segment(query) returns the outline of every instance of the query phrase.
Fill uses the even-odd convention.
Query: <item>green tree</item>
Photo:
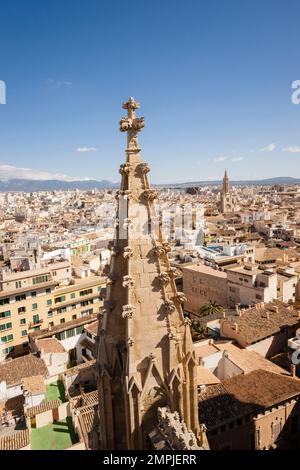
[[[224,309],[222,306],[218,305],[215,301],[213,302],[209,301],[211,302],[205,304],[200,307],[199,312],[200,316],[203,317],[201,316],[213,315],[219,313],[223,313]]]

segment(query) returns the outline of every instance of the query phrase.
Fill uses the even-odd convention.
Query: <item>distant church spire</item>
[[[197,363],[191,336],[189,322],[184,318],[181,305],[185,300],[183,293],[177,292],[175,282],[176,270],[170,266],[168,258],[169,245],[163,241],[155,212],[156,191],[150,188],[147,175],[150,167],[142,161],[137,137],[144,124],[144,118],[135,116],[139,105],[132,97],[123,106],[128,115],[120,120],[120,130],[127,133],[126,162],[119,168],[122,176],[121,188],[117,195],[118,206],[116,231],[112,247],[112,253],[104,311],[99,327],[99,341],[97,350],[97,363],[100,429],[99,433],[100,449],[145,449],[149,443],[149,435],[155,427],[158,416],[158,407],[169,407],[171,411],[177,411],[189,430],[194,432],[201,446],[203,434],[200,430],[198,418]]]
[[[227,169],[225,169],[225,171],[223,181],[223,193],[226,194],[229,192],[229,179],[227,173]]]

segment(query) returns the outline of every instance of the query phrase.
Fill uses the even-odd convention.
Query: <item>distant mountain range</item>
[[[113,183],[107,180],[80,180],[76,181],[50,180],[13,179],[0,180],[0,192],[29,192],[79,189],[80,190],[103,189],[114,189],[119,187],[119,183]],[[272,178],[259,180],[251,180],[229,181],[233,185],[276,185],[274,184],[285,185],[300,184],[300,178],[286,177],[276,177]],[[154,185],[158,187],[175,188],[180,188],[202,186],[220,185],[222,182],[221,180],[209,181],[198,181],[174,184],[176,183]]]
[[[230,185],[287,185],[300,184],[300,178],[286,177],[276,177],[272,178],[256,180],[239,180],[235,181],[230,179]],[[198,181],[182,183],[173,184],[173,183],[162,185],[158,185],[162,187],[175,188],[179,188],[203,186],[207,186],[218,185],[222,184],[222,180],[207,180],[203,181]]]
[[[4,180],[0,180],[0,192],[16,192],[14,191],[25,192],[50,191],[59,190],[72,190],[76,189],[83,190],[98,189],[111,188],[115,188],[119,187],[119,184],[115,184],[107,180],[80,180],[76,181],[50,180],[42,180],[20,179],[6,179]]]

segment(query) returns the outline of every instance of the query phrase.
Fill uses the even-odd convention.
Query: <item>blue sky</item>
[[[118,180],[118,166],[124,159],[125,136],[118,131],[118,123],[124,112],[120,103],[133,95],[141,104],[140,114],[145,116],[146,126],[140,137],[144,160],[151,164],[151,181],[157,183],[221,178],[226,165],[231,179],[251,179],[278,176],[300,176],[300,107],[291,102],[291,83],[300,78],[300,2],[296,0],[184,0],[143,0],[126,2],[115,0],[2,0],[0,8],[1,21],[0,38],[0,79],[7,83],[7,105],[0,105],[0,177],[8,176],[46,178],[56,174],[74,177]]]

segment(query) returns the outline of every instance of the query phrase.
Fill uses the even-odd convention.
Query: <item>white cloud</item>
[[[52,79],[48,79],[46,82],[46,83],[48,90],[52,90],[51,91],[59,89],[66,86],[71,86],[72,84],[72,82],[68,81],[56,80]]]
[[[238,162],[243,160],[245,158],[241,157],[235,157],[230,160],[233,162]]]
[[[300,146],[290,146],[286,148],[281,149],[283,150],[282,151],[286,152],[295,153],[300,153]]]
[[[212,160],[215,162],[221,162],[226,160],[228,158],[225,156],[218,156],[220,157],[216,157]]]
[[[10,165],[0,163],[0,179],[22,179],[45,180],[54,179],[64,181],[69,181],[88,180],[91,178],[83,177],[73,177],[66,175],[58,173],[53,173],[46,171],[40,170],[36,170],[29,168],[17,167]]]
[[[93,147],[79,147],[75,150],[77,150],[77,152],[93,152],[97,151],[97,148]]]
[[[275,150],[276,148],[276,144],[272,143],[260,149],[261,152],[271,152]]]

